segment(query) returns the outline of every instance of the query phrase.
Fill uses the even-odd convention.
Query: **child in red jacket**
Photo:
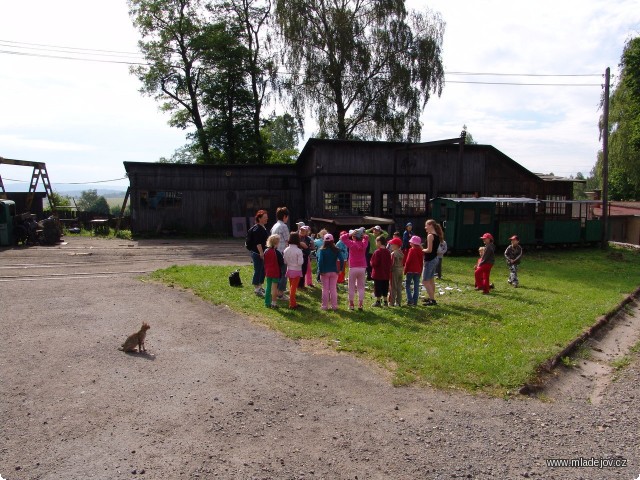
[[[382,307],[381,301],[384,300],[384,306],[388,306],[389,281],[391,276],[392,259],[390,251],[386,247],[387,242],[385,237],[381,235],[376,238],[376,249],[373,254],[370,261],[372,269],[371,276],[374,282],[374,293],[376,300],[374,307]]]
[[[272,235],[268,237],[266,244],[267,248],[264,254],[264,263],[266,283],[265,300],[265,306],[268,308],[277,308],[277,298],[279,293],[277,285],[280,278],[281,267],[284,266],[284,259],[282,253],[277,249],[280,239],[280,235]]]

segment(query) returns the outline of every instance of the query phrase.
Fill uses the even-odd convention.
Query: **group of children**
[[[370,238],[364,228],[342,232],[337,245],[332,234],[323,232],[315,240],[301,235],[300,230],[289,235],[288,245],[282,253],[279,249],[280,236],[276,234],[268,237],[264,254],[264,265],[266,281],[265,306],[277,309],[278,290],[277,283],[284,267],[289,283],[289,308],[298,309],[296,295],[301,279],[306,276],[308,285],[313,286],[309,255],[304,253],[312,243],[317,249],[317,270],[322,289],[322,310],[338,310],[337,288],[341,275],[344,282],[345,269],[347,262],[349,267],[348,282],[348,295],[349,309],[354,310],[357,293],[358,309],[363,310],[368,265],[371,269],[370,275],[374,285],[375,307],[401,306],[403,285],[407,295],[407,305],[416,306],[418,302],[425,255],[420,237],[416,235],[409,236],[409,249],[403,251],[403,240],[397,235],[388,242],[385,235],[375,236],[375,249],[367,262],[370,243]],[[487,294],[493,286],[490,280],[490,273],[495,261],[495,246],[493,236],[486,232],[481,238],[484,244],[479,250],[479,257],[475,267],[475,288]],[[508,282],[515,287],[519,285],[517,273],[523,252],[517,236],[510,237],[511,243],[504,253],[510,273]],[[445,250],[440,249],[439,256],[443,255]]]

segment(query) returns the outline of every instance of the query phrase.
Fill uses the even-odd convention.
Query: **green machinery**
[[[15,202],[7,199],[6,191],[0,174],[0,246],[8,246],[20,242],[26,242],[30,239],[35,241],[38,232],[30,212],[38,183],[41,178],[52,213],[51,219],[43,220],[46,224],[44,239],[38,241],[50,244],[55,243],[55,239],[59,238],[60,228],[57,211],[53,199],[52,190],[45,163],[11,159],[0,157],[0,166],[4,164],[10,165],[32,167],[32,174],[23,214],[17,212]]]
[[[0,246],[9,246],[14,244],[14,219],[16,215],[16,211],[15,202],[4,199],[0,199]]]

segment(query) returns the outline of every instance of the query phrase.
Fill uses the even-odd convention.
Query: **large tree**
[[[259,164],[265,161],[267,148],[260,133],[262,122],[262,110],[267,99],[267,95],[270,89],[275,87],[277,79],[277,63],[271,48],[271,36],[269,32],[269,21],[271,13],[271,0],[222,0],[210,7],[218,15],[224,16],[228,23],[234,25],[238,34],[238,41],[244,46],[246,53],[246,64],[252,98],[252,127]]]
[[[203,94],[202,102],[207,112],[207,118],[205,125],[215,163],[265,163],[260,153],[261,137],[255,134],[252,128],[253,114],[253,101],[247,74],[247,50],[238,40],[237,26],[219,23],[205,27],[207,42],[210,49],[204,61],[208,73],[202,86]]]
[[[360,138],[369,139],[384,137],[390,140],[419,140],[421,130],[420,115],[432,93],[441,94],[444,78],[441,54],[444,23],[438,14],[409,12],[405,9],[404,0],[275,0],[275,18],[282,35],[284,60],[289,76],[287,87],[292,96],[292,108],[300,116],[307,106],[311,107],[320,129],[320,136],[342,139]]]
[[[201,84],[206,73],[202,61],[207,51],[205,47],[207,38],[203,36],[202,6],[200,0],[129,0],[130,15],[142,38],[138,45],[148,64],[132,68],[132,72],[136,74],[142,83],[142,92],[149,95],[162,102],[162,109],[172,113],[170,125],[186,129],[193,125],[195,129],[195,138],[205,162],[212,161],[201,104]]]
[[[620,73],[618,81],[610,96],[609,117],[609,195],[612,200],[623,200],[640,199],[640,36],[626,42],[620,63]],[[596,171],[601,172],[601,156],[600,154]]]
[[[266,155],[260,130],[260,116],[268,85],[275,71],[274,63],[263,60],[261,47],[265,34],[261,31],[269,12],[270,4],[260,0],[238,0],[213,2],[208,0],[129,0],[130,14],[142,37],[139,46],[148,64],[131,69],[143,83],[142,91],[162,102],[162,108],[172,114],[170,124],[189,131],[187,137],[192,143],[172,157],[184,161],[184,152],[195,153],[194,161],[205,163],[265,163]]]

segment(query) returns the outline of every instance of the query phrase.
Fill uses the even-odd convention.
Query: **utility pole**
[[[605,86],[603,108],[603,152],[602,193],[602,240],[601,245],[602,249],[607,249],[608,245],[608,225],[609,221],[608,208],[608,130],[609,124],[608,120],[609,112],[609,99],[610,77],[610,68],[608,66],[605,73]]]

